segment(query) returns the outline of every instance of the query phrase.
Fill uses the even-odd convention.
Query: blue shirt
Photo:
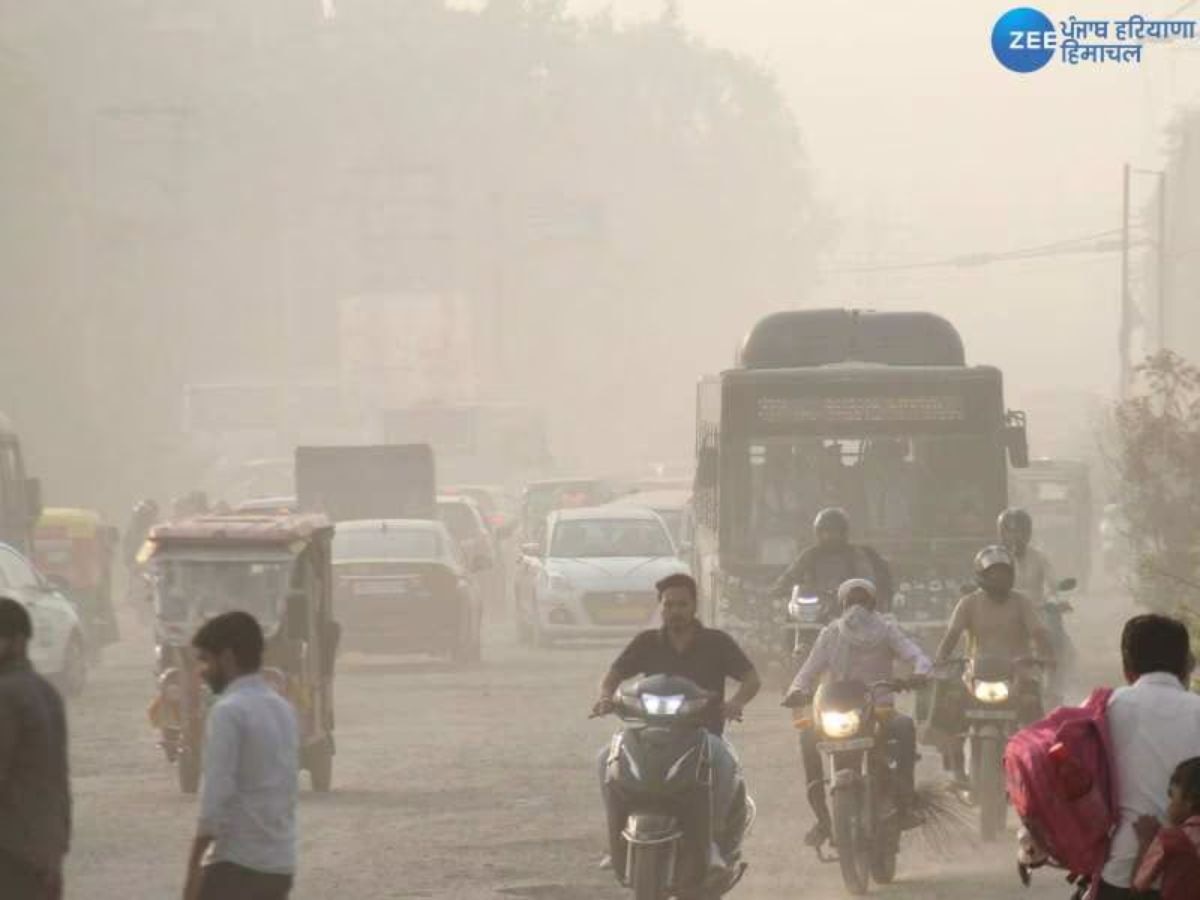
[[[293,874],[296,864],[295,810],[298,790],[298,732],[292,705],[256,673],[234,679],[208,713],[199,833],[214,838],[206,863],[230,862],[264,873]]]

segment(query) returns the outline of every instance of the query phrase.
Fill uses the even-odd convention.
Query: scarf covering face
[[[829,671],[834,678],[841,679],[852,676],[861,666],[854,666],[855,660],[876,653],[883,652],[890,655],[888,622],[879,614],[861,605],[854,605],[832,624],[838,635]]]

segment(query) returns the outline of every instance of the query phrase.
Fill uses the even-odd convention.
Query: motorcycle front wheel
[[[665,847],[661,845],[635,845],[629,847],[628,851],[632,856],[630,864],[631,874],[630,883],[633,889],[634,900],[666,900],[665,871]]]
[[[1007,815],[1007,801],[1002,760],[1002,743],[995,738],[976,741],[973,764],[979,813],[980,837],[985,842],[993,841],[1000,837],[1005,828]]]
[[[867,892],[870,866],[869,849],[866,844],[860,807],[858,790],[847,788],[834,791],[833,816],[833,829],[841,872],[846,889],[853,895],[861,895]]]

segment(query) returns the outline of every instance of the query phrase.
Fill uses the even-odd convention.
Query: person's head
[[[998,537],[1005,546],[1018,555],[1024,552],[1031,540],[1033,531],[1032,519],[1027,510],[1011,507],[1002,512],[998,517],[997,524]]]
[[[846,545],[849,539],[850,524],[848,515],[843,509],[836,507],[830,507],[821,510],[815,517],[813,525],[814,536],[817,544],[823,547],[841,547]]]
[[[1168,825],[1181,826],[1187,819],[1200,814],[1200,757],[1193,757],[1179,764],[1175,769],[1170,779],[1167,812]]]
[[[977,584],[991,599],[1004,600],[1008,598],[1015,582],[1015,564],[1012,556],[1008,549],[999,545],[992,545],[982,549],[975,557],[973,568]]]
[[[27,610],[21,603],[9,597],[0,596],[0,664],[26,658],[28,644],[32,637],[32,620]]]
[[[662,578],[656,585],[661,606],[662,623],[669,628],[681,628],[689,626],[696,621],[698,594],[696,582],[691,576],[685,573],[675,573]]]
[[[855,578],[844,581],[838,588],[838,598],[843,612],[849,611],[853,606],[861,606],[872,611],[876,608],[877,596],[875,585],[870,579]]]
[[[214,693],[221,693],[228,684],[240,676],[258,671],[261,666],[264,646],[264,638],[260,625],[251,614],[240,611],[233,611],[216,616],[205,623],[193,637],[192,643],[197,653],[201,675]]]
[[[1179,620],[1158,614],[1142,614],[1134,617],[1127,621],[1124,627],[1121,640],[1122,659],[1127,680],[1132,683],[1144,675],[1160,672],[1171,674],[1185,682],[1190,678],[1194,663],[1190,648],[1190,638],[1186,626]]]

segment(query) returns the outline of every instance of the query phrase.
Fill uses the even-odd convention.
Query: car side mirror
[[[288,592],[286,609],[287,627],[287,637],[296,640],[305,640],[308,636],[309,599],[307,592],[302,590],[293,590]]]
[[[521,553],[525,556],[537,557],[541,555],[541,545],[537,542],[526,542],[521,545]]]
[[[1074,590],[1078,583],[1076,578],[1066,578],[1059,581],[1056,586],[1056,590],[1059,592],[1069,592]]]
[[[1005,433],[1004,437],[1010,463],[1015,468],[1029,468],[1029,454],[1025,413],[1021,411],[1009,411],[1006,416]]]

